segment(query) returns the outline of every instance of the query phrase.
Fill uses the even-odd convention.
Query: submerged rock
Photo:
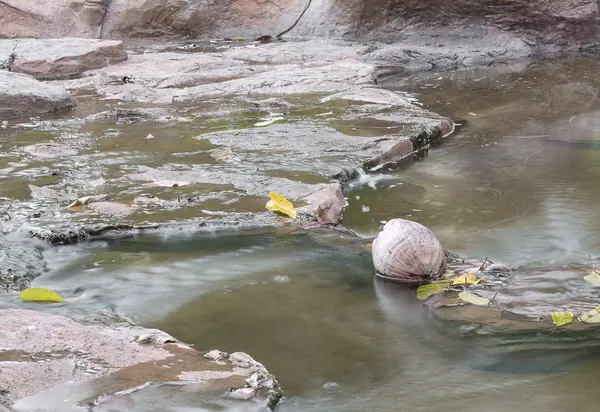
[[[78,151],[69,146],[59,143],[38,143],[38,144],[27,146],[23,149],[24,151],[35,158],[42,160],[54,159],[61,157],[67,157],[76,155]]]
[[[246,354],[238,352],[217,361],[207,359],[199,352],[158,330],[127,326],[83,325],[65,317],[27,310],[8,309],[0,311],[0,347],[4,350],[0,354],[0,387],[6,388],[0,401],[20,411],[35,411],[42,405],[45,411],[59,411],[77,406],[131,404],[136,402],[137,392],[142,397],[157,389],[155,385],[174,385],[170,395],[176,397],[177,388],[181,388],[182,393],[192,391],[200,393],[208,400],[216,401],[231,393],[244,393],[244,400],[251,400],[272,408],[280,400],[281,392],[277,381],[262,365]],[[66,405],[63,397],[70,393]],[[261,374],[262,380],[254,375]]]
[[[47,83],[43,83],[28,75],[0,70],[0,118],[7,117],[13,117],[23,115],[36,115],[52,113],[69,109],[74,107],[76,103],[69,93],[62,87]]]
[[[0,233],[0,292],[15,291],[20,291],[30,286],[31,281],[46,271],[46,263],[39,248],[31,241],[7,239]]]

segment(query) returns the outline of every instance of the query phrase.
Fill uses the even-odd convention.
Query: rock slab
[[[73,108],[76,104],[69,92],[62,87],[50,84],[43,83],[28,75],[0,70],[0,119],[5,118],[23,115],[39,115],[57,112]]]
[[[72,38],[62,39],[34,39],[0,40],[0,61],[10,61],[8,69],[14,72],[28,74],[40,80],[62,79],[75,77],[88,70],[96,69],[127,60],[127,53],[122,41]]]
[[[265,403],[274,405],[281,396],[278,383],[261,364],[245,353],[237,352],[230,355],[223,352],[217,358],[210,356],[206,357],[162,331],[129,326],[83,325],[65,317],[36,311],[16,309],[4,309],[0,313],[0,387],[9,388],[0,392],[0,403],[19,411],[34,411],[42,405],[46,411],[70,410],[77,405],[95,405],[109,401],[114,401],[134,392],[152,390],[150,383],[189,385],[189,390],[195,390],[218,399],[231,392],[251,393],[250,399],[263,396]],[[69,403],[64,401],[65,393],[69,393]]]

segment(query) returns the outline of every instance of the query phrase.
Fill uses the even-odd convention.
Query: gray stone
[[[98,399],[95,403],[109,406],[118,400],[125,401],[129,393],[153,390],[152,383],[179,383],[213,397],[217,401],[227,390],[244,395],[235,398],[246,400],[261,396],[268,405],[281,397],[281,391],[274,377],[249,355],[238,352],[233,358],[226,358],[218,363],[204,358],[201,354],[162,331],[128,326],[83,325],[62,316],[28,310],[7,309],[0,311],[0,346],[3,350],[0,359],[0,386],[6,389],[1,402],[23,412],[33,411],[44,401],[44,410],[51,411],[72,410],[75,406],[88,404],[90,399]],[[264,369],[265,377],[276,383],[265,390],[251,387],[244,381],[253,375],[253,369],[240,367],[239,358],[253,366],[259,365]],[[70,395],[66,404],[64,399],[67,391]]]
[[[8,59],[4,56],[13,55],[10,71],[27,74],[41,80],[54,79],[62,79],[77,76],[88,70],[100,68],[110,64],[121,62],[127,59],[127,53],[122,41],[85,39],[65,38],[67,39],[34,39],[0,40],[0,61]]]
[[[60,86],[51,84],[43,83],[28,75],[16,73],[0,70],[0,118],[24,115],[39,115],[57,112],[73,108],[76,104],[70,93]]]
[[[40,249],[34,242],[22,239],[7,239],[0,233],[0,292],[15,291],[20,291],[30,286],[31,281],[46,271],[46,263]]]

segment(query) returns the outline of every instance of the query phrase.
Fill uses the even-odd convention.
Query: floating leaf
[[[478,278],[475,274],[471,273],[466,273],[457,277],[453,280],[452,285],[475,285],[486,279],[484,277],[480,278]]]
[[[270,192],[268,196],[272,199],[266,204],[266,208],[270,211],[276,213],[280,213],[290,217],[294,219],[296,218],[296,210],[292,203],[283,196],[274,192]]]
[[[245,39],[241,37],[234,37],[230,39],[233,41],[242,42],[246,41],[245,40]]]
[[[586,276],[584,276],[584,280],[585,280],[589,283],[594,286],[600,286],[600,275],[594,270],[593,270]]]
[[[42,288],[28,288],[21,291],[18,297],[22,301],[45,302],[64,302],[63,298],[57,293],[48,289]]]
[[[585,312],[582,313],[578,318],[579,321],[586,323],[600,323],[600,313],[599,306],[598,308]]]
[[[436,281],[431,283],[423,285],[418,287],[417,292],[417,299],[424,300],[435,294],[441,293],[450,285],[450,281]]]
[[[463,291],[458,294],[458,297],[463,301],[478,306],[488,306],[490,302],[491,301],[487,298],[481,297],[473,293],[467,291]]]
[[[574,317],[572,312],[553,312],[552,315],[552,319],[554,324],[558,327],[571,323],[573,321]]]

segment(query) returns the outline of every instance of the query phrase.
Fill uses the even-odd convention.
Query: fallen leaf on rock
[[[57,293],[48,289],[44,288],[27,288],[20,292],[18,298],[23,301],[44,302],[64,302],[63,298]]]
[[[453,280],[452,285],[464,285],[466,286],[471,285],[475,285],[481,282],[486,279],[484,277],[478,278],[475,274],[471,273],[466,273],[457,277]]]
[[[558,327],[571,323],[573,321],[574,317],[572,312],[553,312],[552,315],[552,319],[554,324]]]
[[[478,306],[488,306],[490,302],[491,301],[487,298],[481,297],[473,293],[467,291],[463,291],[458,294],[458,297],[463,301]]]
[[[594,270],[592,270],[588,275],[584,276],[584,280],[585,280],[589,283],[594,286],[600,286],[600,275]]]
[[[266,209],[272,212],[277,213],[283,214],[290,217],[294,219],[296,218],[296,210],[292,203],[283,196],[274,192],[270,192],[268,196],[272,199],[266,204]]]
[[[446,288],[450,286],[451,281],[434,281],[434,282],[417,287],[417,299],[424,300],[435,294],[442,293]]]
[[[77,199],[71,203],[68,207],[73,208],[71,207],[84,206],[94,202],[100,202],[106,200],[109,196],[105,194],[101,195],[98,195],[82,197]]]
[[[578,318],[579,321],[586,323],[600,323],[600,307],[596,307],[598,308],[585,312],[581,313],[581,314]]]

